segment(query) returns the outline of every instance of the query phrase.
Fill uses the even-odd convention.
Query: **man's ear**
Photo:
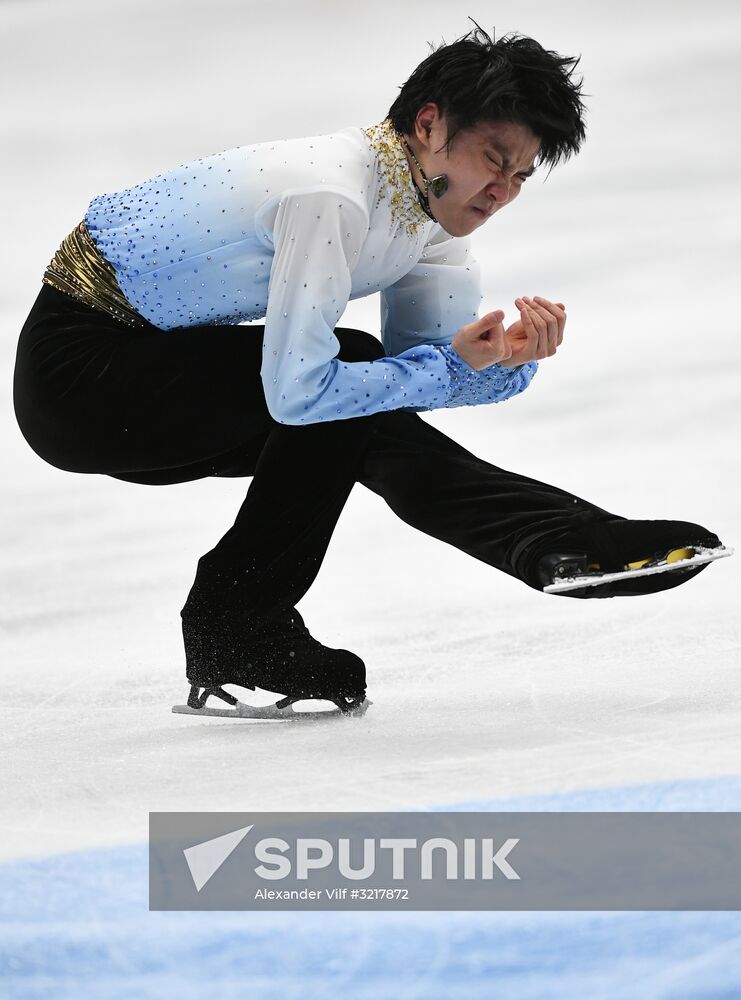
[[[429,140],[431,133],[431,123],[435,121],[439,116],[439,107],[433,102],[429,102],[418,111],[415,126],[415,130],[417,138],[426,145],[429,145]]]

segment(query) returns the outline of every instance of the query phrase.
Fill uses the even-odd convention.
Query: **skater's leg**
[[[215,614],[232,621],[277,618],[291,611],[315,580],[338,518],[359,475],[361,459],[379,414],[367,417],[298,426],[275,425],[269,434],[254,472],[253,481],[232,528],[209,553],[200,559],[194,584],[182,613],[184,619],[212,620]],[[334,331],[340,343],[339,359],[353,362],[385,356],[380,342],[366,333],[338,328]]]
[[[281,427],[268,412],[260,375],[264,327],[202,326],[163,332],[150,325],[133,329],[45,284],[22,330],[18,345],[14,383],[14,400],[19,426],[32,448],[47,462],[68,471],[104,474],[124,480],[148,484],[168,484],[215,476],[252,476],[272,430]],[[342,357],[352,360],[384,355],[379,341],[360,331],[338,330]]]
[[[539,572],[540,560],[552,552],[583,552],[604,570],[618,569],[664,546],[695,540],[719,545],[718,537],[700,526],[677,521],[633,521],[611,513],[562,489],[498,468],[478,458],[413,413],[399,411],[380,415],[365,453],[360,481],[383,499],[407,523],[432,536],[446,542],[539,590],[546,583]],[[687,573],[647,576],[620,591],[601,588],[569,592],[570,597],[605,597],[617,592],[645,593],[674,587],[702,568]]]
[[[14,400],[19,426],[32,448],[49,463],[67,471],[104,474],[140,482],[168,483],[227,473],[235,466],[250,472],[274,423],[267,409],[259,373],[262,355],[262,328],[219,326],[162,331],[150,325],[138,329],[129,327],[45,284],[20,334],[14,380]]]
[[[104,473],[123,480],[152,484],[179,482],[215,475],[254,475],[254,480],[233,528],[201,562],[187,608],[190,614],[207,614],[217,609],[249,616],[295,605],[315,578],[334,526],[356,478],[357,468],[374,416],[296,427],[277,424],[267,410],[260,375],[263,327],[216,326],[163,332],[150,325],[135,330],[45,284],[20,335],[15,376],[15,406],[21,428],[34,449],[52,464],[71,471]],[[361,331],[337,328],[341,359],[354,362],[384,356],[381,342]]]
[[[182,613],[187,675],[192,684],[207,686],[215,681],[243,683],[280,691],[293,690],[293,674],[323,677],[336,661],[355,686],[356,694],[364,692],[364,664],[349,651],[324,648],[311,637],[295,607],[315,579],[341,511],[358,476],[363,451],[378,415],[299,427],[276,425],[271,431],[257,463],[252,483],[232,528],[213,549],[199,560],[196,578]],[[341,360],[358,361],[384,356],[380,343],[369,335],[337,328]]]
[[[385,414],[374,429],[365,454],[360,482],[384,499],[399,517],[410,525],[463,551],[510,575],[522,578],[521,553],[537,542],[570,530],[580,531],[589,526],[599,524],[613,517],[611,513],[561,489],[497,467],[479,458],[414,413],[398,412]]]
[[[212,663],[224,668],[226,658],[213,656],[215,618],[231,615],[241,626],[249,616],[289,609],[305,593],[317,572],[335,524],[356,477],[357,466],[374,417],[295,428],[277,424],[267,411],[260,376],[263,327],[212,327],[162,332],[151,326],[135,331],[45,285],[23,329],[18,348],[14,389],[16,411],[21,429],[32,447],[49,463],[71,471],[103,473],[132,482],[162,484],[218,475],[255,475],[253,486],[232,530],[202,561],[188,606],[191,647],[188,676],[205,676]],[[258,676],[288,685],[295,651],[305,675],[307,667],[325,672],[331,665],[348,672],[354,689],[360,690],[364,666],[352,653],[326,649],[312,639],[294,612],[288,638],[263,623],[250,648],[262,649]],[[336,328],[340,358],[353,362],[385,355],[379,341],[360,331]],[[210,646],[208,656],[196,663],[199,642]]]

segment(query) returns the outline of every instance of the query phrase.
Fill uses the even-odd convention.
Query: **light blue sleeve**
[[[460,357],[451,345],[437,347],[445,358],[451,381],[451,386],[445,406],[449,408],[501,402],[524,391],[529,385],[538,367],[537,361],[533,361],[511,368],[507,368],[499,364],[494,364],[480,371],[473,369]]]
[[[381,325],[384,348],[391,353],[407,350],[415,344],[435,344],[445,360],[451,382],[445,408],[504,401],[523,391],[530,383],[537,368],[535,361],[513,368],[505,368],[496,364],[478,372],[470,367],[451,346],[451,342],[460,328],[478,318],[481,299],[479,266],[473,255],[470,237],[452,237],[439,227],[427,243],[418,263],[401,279],[383,291],[381,297]],[[417,411],[429,409],[425,404],[405,407]]]
[[[448,360],[431,344],[418,343],[392,357],[366,362],[345,363],[337,359],[340,346],[333,330],[350,297],[352,269],[369,228],[367,208],[351,193],[319,187],[284,193],[276,204],[268,239],[272,240],[274,251],[269,284],[261,372],[266,401],[271,416],[279,423],[297,425],[351,418],[410,406],[430,409],[445,406],[452,386]]]

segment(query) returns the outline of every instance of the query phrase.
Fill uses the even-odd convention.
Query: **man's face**
[[[477,124],[474,128],[457,133],[449,152],[442,148],[447,138],[447,122],[435,104],[428,104],[418,113],[416,132],[408,138],[429,180],[442,173],[448,176],[448,190],[439,199],[429,191],[430,210],[444,230],[452,236],[468,235],[517,197],[528,175],[532,173],[540,142],[527,126],[500,121]],[[409,164],[419,185],[424,191],[424,183],[413,161]]]

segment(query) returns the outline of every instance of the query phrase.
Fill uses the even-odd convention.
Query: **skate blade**
[[[733,555],[734,549],[722,546],[711,549],[696,547],[690,551],[694,553],[692,557],[668,560],[656,565],[608,573],[566,578],[544,587],[542,592],[553,594],[588,587],[596,587],[607,583],[661,573],[682,571]]]
[[[192,708],[186,704],[172,706],[172,713],[189,715],[273,721],[277,720],[302,722],[306,721],[333,718],[358,717],[363,716],[372,703],[368,698],[347,712],[335,706],[324,710],[296,710],[293,704],[280,708],[275,704],[263,706],[254,706],[238,701],[236,705],[229,708],[211,707],[207,705],[201,708]]]

